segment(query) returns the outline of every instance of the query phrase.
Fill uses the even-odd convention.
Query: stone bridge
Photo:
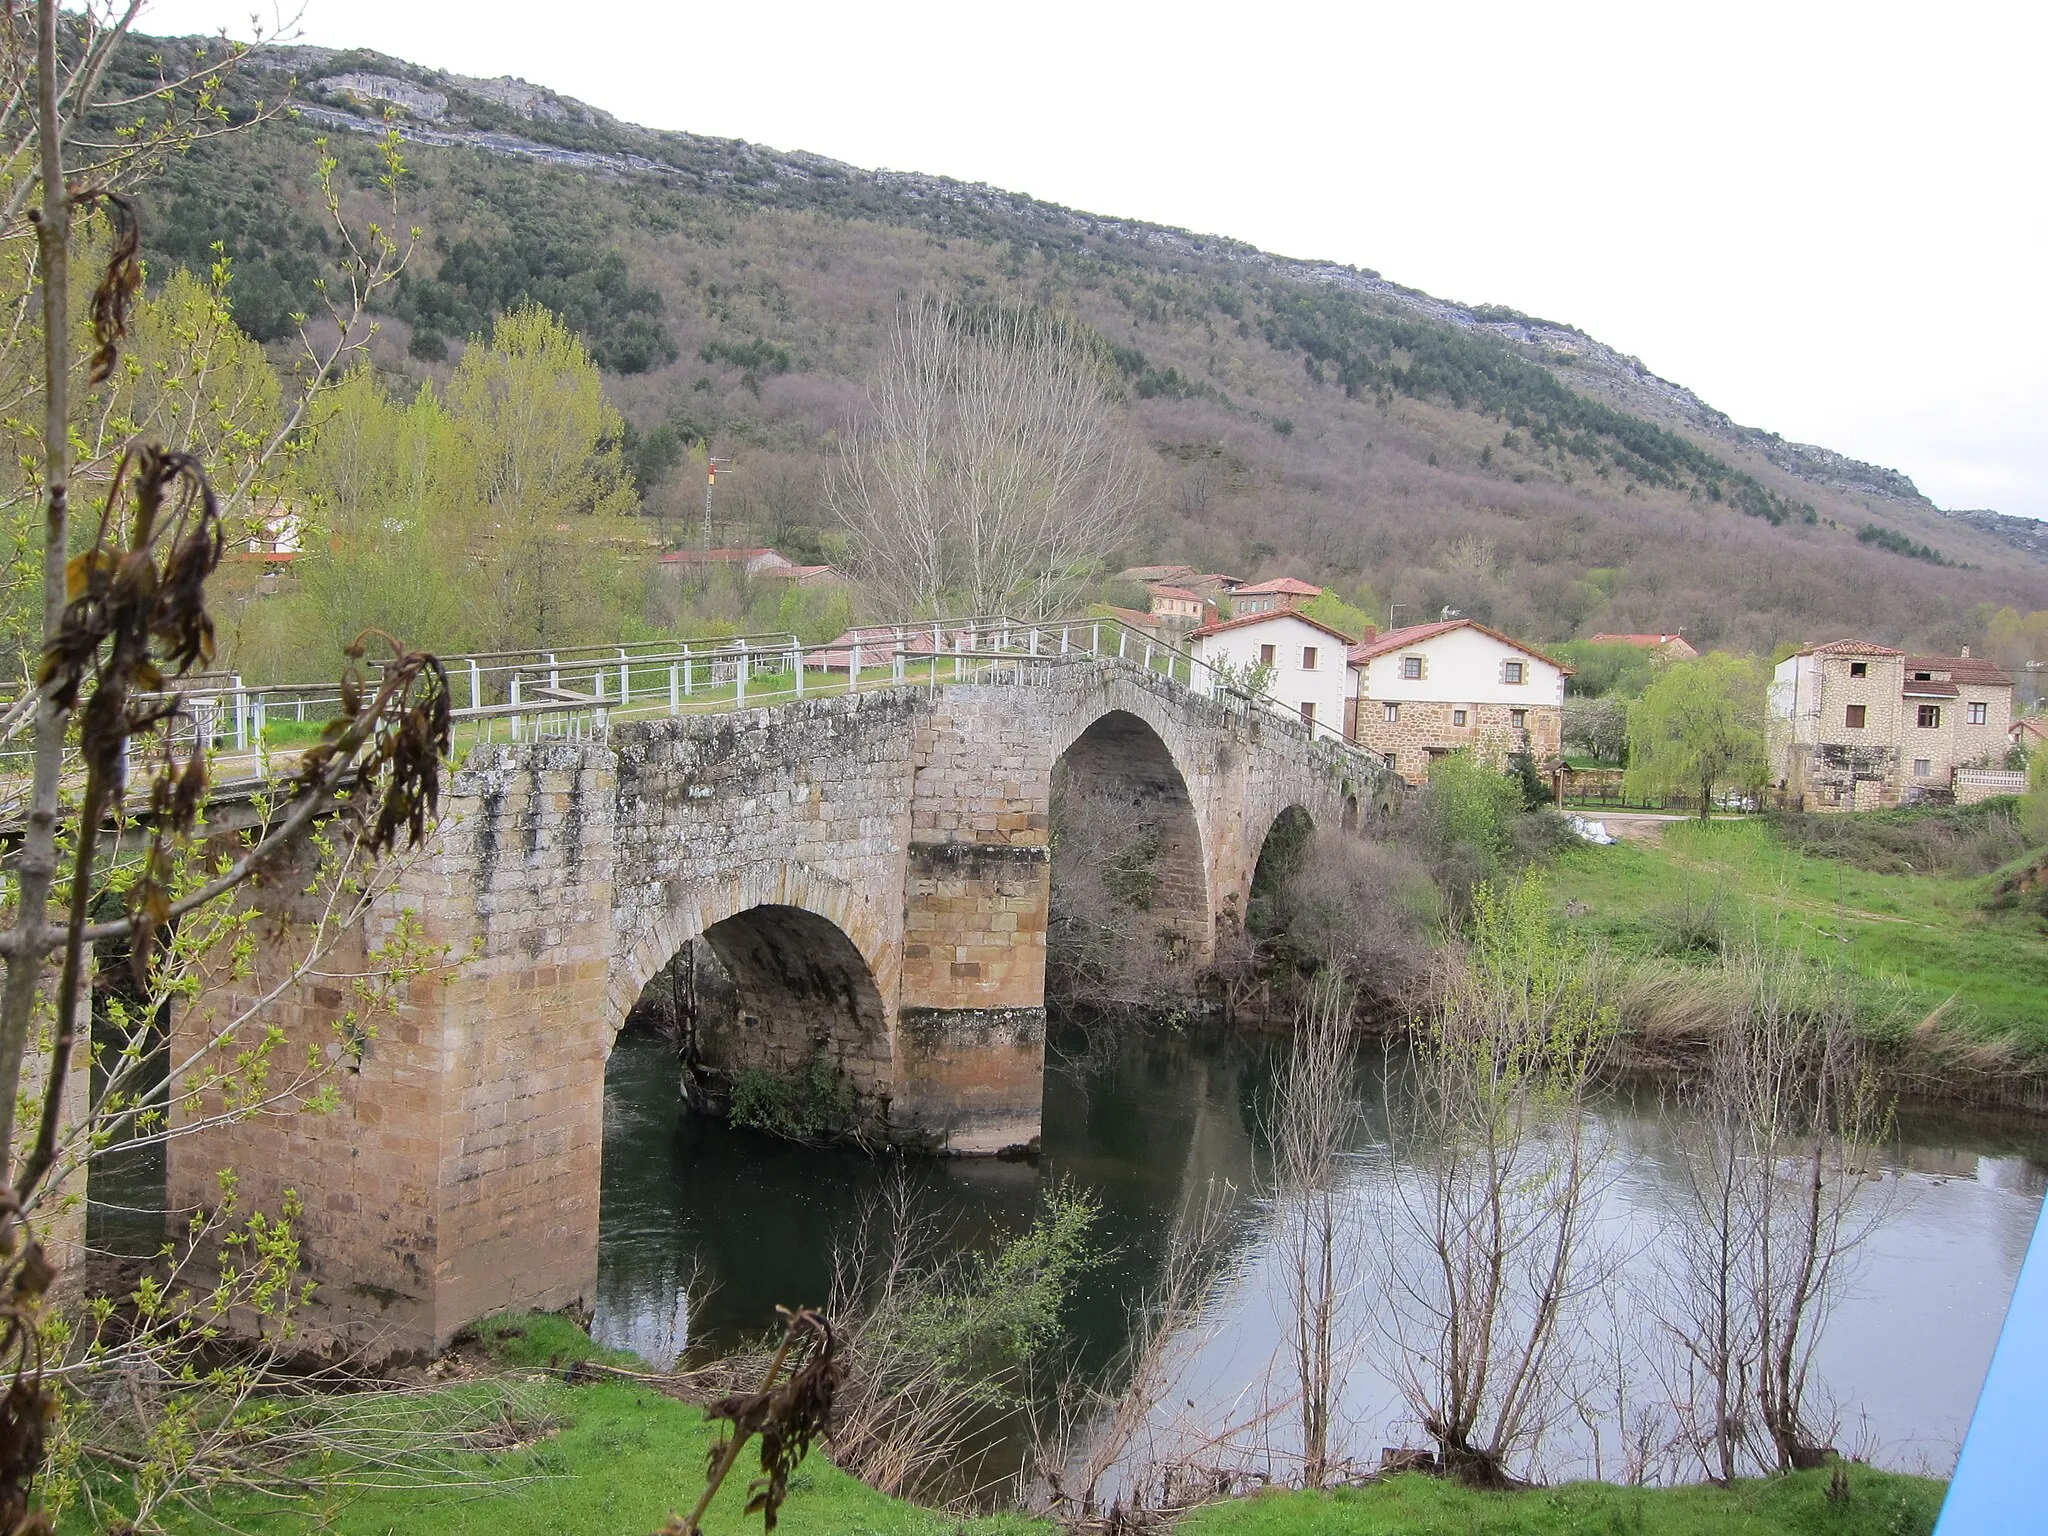
[[[305,1259],[321,1287],[316,1337],[378,1354],[433,1350],[473,1318],[507,1307],[555,1308],[595,1296],[605,1058],[642,992],[698,939],[717,958],[733,1007],[700,1027],[696,1047],[711,1071],[828,1072],[868,1135],[954,1154],[996,1153],[1035,1144],[1041,1104],[1051,788],[1056,771],[1147,805],[1163,830],[1156,902],[1198,960],[1243,913],[1266,834],[1291,806],[1326,824],[1349,823],[1382,786],[1373,761],[1268,712],[1206,697],[1135,666],[1090,658],[1018,669],[1015,682],[879,689],[744,711],[613,723],[597,740],[477,746],[451,778],[440,827],[359,932],[321,970],[339,978],[410,911],[445,961],[405,985],[405,1000],[354,1061],[334,1045],[346,982],[294,981],[268,1008],[292,1052],[321,1051],[340,1063],[338,1109],[253,1118],[171,1139],[169,1197],[174,1212],[212,1202],[217,1169],[234,1167],[249,1206],[274,1210],[288,1188],[302,1195]],[[295,882],[280,879],[261,898],[285,921]]]

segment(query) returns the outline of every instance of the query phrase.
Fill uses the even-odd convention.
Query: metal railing
[[[762,708],[814,697],[910,686],[1027,685],[1048,680],[1059,667],[1112,660],[1225,706],[1237,719],[1298,734],[1367,772],[1383,766],[1378,755],[1354,746],[1331,721],[1305,721],[1265,695],[1252,695],[1230,671],[1135,626],[1110,617],[1031,622],[999,615],[861,627],[831,642],[807,645],[789,634],[750,635],[703,642],[658,642],[528,651],[466,653],[443,657],[452,693],[457,752],[481,743],[598,739],[618,720]],[[268,779],[279,757],[311,744],[342,708],[338,688],[300,685],[248,686],[237,676],[198,678],[183,688],[172,740],[181,750],[200,740],[220,755],[215,782]],[[25,786],[29,768],[28,746],[19,739],[0,754],[0,783]],[[21,790],[0,790],[0,820],[9,819]]]

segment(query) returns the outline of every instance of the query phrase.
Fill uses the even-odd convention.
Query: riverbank
[[[1790,946],[1839,966],[1853,982],[1865,1031],[1892,1049],[1901,1084],[1917,1094],[1976,1102],[2042,1104],[2048,1094],[2048,937],[2038,914],[1987,909],[1984,899],[1996,874],[1917,868],[1862,841],[1847,849],[1797,840],[1806,831],[1749,821],[1668,823],[1656,838],[1570,849],[1556,857],[1550,876],[1562,912],[1624,968],[1624,1024],[1651,1059],[1696,1032],[1687,1012],[1704,994],[1703,983],[1724,945],[1754,935],[1767,945]]]
[[[1456,1532],[1460,1536],[1571,1536],[1591,1532],[1627,1532],[1655,1536],[1883,1536],[1932,1532],[1945,1484],[1852,1465],[1844,1468],[1838,1497],[1831,1497],[1829,1470],[1743,1481],[1728,1489],[1706,1485],[1654,1490],[1588,1482],[1511,1494],[1475,1493],[1414,1473],[1326,1494],[1282,1493],[1219,1504],[1196,1511],[1176,1528],[1184,1536],[1412,1536],[1421,1532]]]
[[[597,1345],[572,1323],[558,1316],[525,1314],[488,1320],[473,1331],[477,1337],[436,1367],[454,1366],[443,1392],[473,1393],[494,1374],[519,1385],[518,1411],[507,1415],[502,1448],[442,1455],[438,1477],[381,1488],[369,1484],[390,1478],[389,1468],[333,1469],[314,1482],[308,1499],[287,1504],[243,1494],[223,1495],[163,1521],[178,1536],[227,1529],[255,1536],[295,1536],[312,1528],[340,1536],[550,1536],[643,1536],[691,1507],[704,1486],[707,1454],[716,1436],[699,1405],[667,1395],[652,1383],[591,1376],[564,1380],[578,1361],[645,1371],[644,1361]],[[917,1507],[877,1492],[813,1453],[792,1477],[776,1530],[794,1536],[1024,1536],[1051,1528],[1019,1515],[964,1517]],[[748,1481],[757,1469],[757,1445],[751,1445],[705,1516],[706,1536],[761,1531],[760,1517],[743,1515]],[[76,1512],[59,1525],[60,1536],[85,1536],[104,1527]]]
[[[576,1360],[622,1364],[631,1358],[600,1347],[560,1317],[521,1315],[481,1325],[482,1347],[468,1352],[523,1386],[521,1421],[503,1449],[449,1455],[444,1487],[338,1488],[317,1503],[283,1506],[242,1495],[221,1497],[165,1523],[174,1532],[225,1528],[266,1536],[316,1528],[342,1536],[380,1536],[400,1528],[415,1536],[629,1536],[658,1530],[672,1513],[689,1507],[700,1489],[713,1433],[700,1408],[641,1382],[593,1379],[570,1385],[561,1375]],[[1512,1494],[1480,1494],[1413,1473],[1328,1494],[1272,1493],[1198,1508],[1173,1523],[1190,1536],[1387,1536],[1427,1529],[1504,1536],[1616,1530],[1655,1536],[1763,1536],[1790,1531],[1822,1536],[1928,1536],[1945,1487],[1940,1482],[1852,1466],[1845,1468],[1846,1498],[1830,1498],[1827,1471],[1743,1482],[1732,1488],[1634,1489],[1590,1482]],[[1059,1526],[1016,1513],[975,1516],[929,1510],[877,1493],[814,1453],[793,1477],[777,1529],[791,1536],[1055,1536]],[[759,1517],[742,1514],[751,1449],[705,1518],[707,1536],[760,1530]],[[65,1536],[97,1528],[76,1515],[59,1525]],[[445,1387],[450,1394],[476,1390],[473,1376]]]

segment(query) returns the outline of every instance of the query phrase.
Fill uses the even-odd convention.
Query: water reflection
[[[1125,1343],[1130,1307],[1156,1279],[1175,1218],[1214,1184],[1229,1186],[1232,1258],[1184,1352],[1175,1402],[1210,1422],[1250,1419],[1287,1395],[1284,1328],[1275,1281],[1277,1214],[1256,1197],[1263,1151],[1256,1112],[1272,1068],[1269,1046],[1225,1033],[1141,1035],[1104,1052],[1073,1031],[1056,1031],[1047,1080],[1041,1164],[964,1161],[908,1164],[908,1175],[964,1245],[1023,1228],[1049,1181],[1074,1180],[1103,1203],[1098,1238],[1108,1252],[1069,1305],[1070,1346],[1084,1369],[1108,1362]],[[894,1164],[854,1153],[810,1150],[695,1120],[680,1111],[676,1068],[658,1041],[622,1038],[609,1068],[597,1333],[659,1361],[691,1345],[712,1351],[761,1334],[777,1305],[821,1301],[829,1284],[832,1247]],[[2048,1136],[2022,1124],[1925,1111],[1902,1117],[1881,1186],[1890,1214],[1869,1244],[1820,1350],[1819,1369],[1836,1399],[1849,1408],[1841,1443],[1890,1467],[1945,1475],[1953,1464],[2048,1182]],[[1620,1149],[1600,1213],[1630,1279],[1654,1278],[1676,1195],[1675,1149],[1654,1088],[1639,1088],[1602,1104],[1599,1131]],[[1356,1453],[1419,1438],[1402,1408],[1370,1296],[1346,1310],[1351,1347],[1342,1422]],[[1367,1109],[1347,1163],[1347,1193],[1367,1220],[1385,1220],[1392,1181],[1376,1061],[1367,1065]],[[1547,1442],[1543,1464],[1552,1475],[1613,1468],[1611,1443],[1596,1444],[1582,1427]]]

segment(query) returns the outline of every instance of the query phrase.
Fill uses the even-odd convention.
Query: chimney
[[[1360,643],[1369,644],[1377,639],[1379,632],[1378,628],[1375,624],[1369,623],[1364,626]]]
[[[1961,649],[1960,653],[1961,659],[1971,659],[1971,647],[1965,644]]]

